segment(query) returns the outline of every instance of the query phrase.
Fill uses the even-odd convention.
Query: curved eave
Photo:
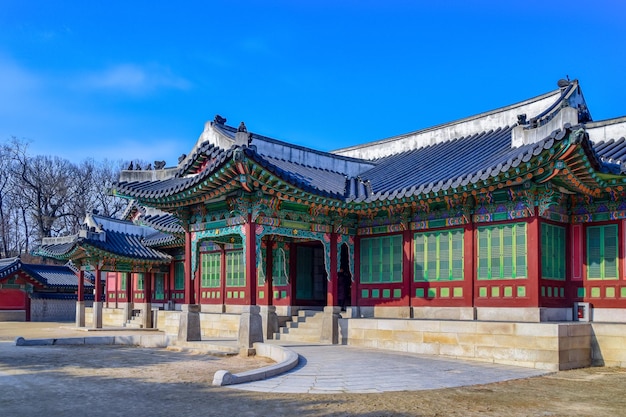
[[[211,172],[205,171],[198,175],[197,181],[191,181],[189,186],[182,187],[178,187],[168,190],[160,190],[156,192],[139,193],[132,190],[132,184],[122,187],[114,188],[113,193],[118,197],[134,199],[144,205],[161,209],[165,211],[216,198],[227,191],[231,191],[236,185],[235,177],[237,174],[234,167],[233,160],[228,160],[222,165]]]
[[[166,254],[162,254],[158,257],[148,257],[130,256],[125,254],[121,254],[106,250],[88,243],[83,244],[83,248],[90,258],[107,259],[114,259],[118,261],[134,263],[155,264],[171,263],[171,256]]]
[[[63,252],[56,252],[51,250],[46,247],[42,246],[32,251],[32,254],[36,256],[41,256],[43,257],[67,261],[68,260],[79,259],[84,256],[76,256],[80,251],[80,246],[77,242],[67,250]],[[52,247],[55,245],[49,245]]]

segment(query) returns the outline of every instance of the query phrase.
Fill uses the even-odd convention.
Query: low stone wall
[[[24,322],[26,319],[26,314],[25,310],[0,310],[0,322],[5,321],[19,321]]]
[[[171,311],[159,310],[157,313],[157,325],[159,330],[164,331],[166,335],[177,337],[179,329],[180,321],[180,311]]]
[[[469,359],[555,371],[591,366],[591,326],[587,323],[522,323],[459,321],[384,319],[340,319],[342,341],[350,345],[424,354],[439,355],[456,358]]]
[[[239,329],[240,318],[240,314],[220,314],[200,313],[200,322],[202,338],[237,338]]]
[[[238,338],[240,314],[214,313],[199,313],[200,318],[201,336],[203,339],[218,338]],[[158,329],[164,331],[167,335],[174,336],[178,336],[180,320],[180,311],[161,311],[158,311]]]
[[[626,367],[626,324],[600,323],[591,323],[592,335],[592,362],[594,366],[611,366]]]
[[[126,321],[124,315],[124,308],[103,308],[102,321],[103,327],[123,327]]]

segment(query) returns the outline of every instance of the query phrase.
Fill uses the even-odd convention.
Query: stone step
[[[275,340],[285,341],[290,342],[301,342],[320,343],[320,335],[314,336],[304,335],[282,334],[275,334],[274,339]]]
[[[310,317],[318,315],[320,315],[324,312],[323,311],[315,310],[299,310],[297,316],[298,317]]]
[[[301,327],[299,328],[281,328],[280,331],[281,334],[304,335],[321,335],[321,327],[307,327],[303,328]]]

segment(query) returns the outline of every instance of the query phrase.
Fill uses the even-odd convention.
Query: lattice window
[[[221,253],[219,252],[201,253],[201,287],[206,288],[220,288],[221,264]]]
[[[274,286],[282,286],[287,285],[288,281],[288,274],[287,270],[288,266],[288,262],[286,252],[283,248],[279,247],[273,249],[272,270],[272,282]]]
[[[157,273],[156,272],[154,282],[155,280],[155,299],[159,300],[163,300],[165,297],[165,283],[164,274],[162,273]]]
[[[566,240],[565,235],[566,231],[565,227],[558,226],[546,223],[542,223],[541,228],[541,254],[542,276],[543,279],[559,280],[564,281],[566,278],[566,269],[565,265],[566,257]]]
[[[184,262],[176,262],[174,266],[174,289],[177,290],[184,290]]]
[[[526,223],[517,223],[515,224],[510,224],[482,227],[478,228],[478,246],[477,251],[478,261],[477,276],[479,280],[494,279],[514,279],[527,277],[527,260],[526,227]]]
[[[360,244],[360,281],[363,283],[378,283],[401,282],[403,278],[402,273],[403,260],[402,249],[402,235],[387,236],[361,239]]]
[[[144,290],[144,274],[142,273],[137,273],[136,276],[137,286],[137,290]]]
[[[414,234],[414,281],[435,281],[464,280],[464,252],[463,239],[464,233],[462,229],[455,229],[435,232],[419,233]]]
[[[128,273],[121,273],[119,274],[120,278],[120,291],[125,291],[127,288]]]
[[[228,251],[226,254],[226,285],[230,287],[243,287],[246,285],[245,276],[245,272],[243,254],[243,250],[236,250],[234,251]]]
[[[615,223],[611,225],[593,226],[587,228],[587,278],[591,280],[613,280],[618,279],[618,227]]]

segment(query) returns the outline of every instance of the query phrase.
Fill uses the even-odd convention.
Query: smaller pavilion
[[[77,276],[73,269],[71,264],[61,265],[33,264],[23,262],[19,256],[10,258],[0,259],[0,321],[64,321],[73,319],[79,284]],[[87,297],[92,299],[93,287],[93,276],[90,274],[84,277],[82,287],[86,289]]]
[[[103,285],[96,285],[91,322],[94,328],[101,328],[103,320],[103,304],[116,306],[117,321],[121,326],[132,320],[139,321],[139,327],[149,328],[153,326],[152,311],[152,302],[154,298],[153,282],[160,282],[156,290],[163,289],[165,275],[170,273],[170,265],[173,265],[171,255],[148,246],[146,242],[156,244],[162,237],[162,233],[148,226],[139,226],[127,221],[108,218],[91,212],[86,217],[82,228],[77,235],[55,238],[45,238],[39,248],[35,251],[35,255],[71,261],[76,267],[82,282],[86,273],[91,273],[106,283],[107,290],[105,299]],[[76,326],[85,327],[85,288],[79,284],[77,293]]]

